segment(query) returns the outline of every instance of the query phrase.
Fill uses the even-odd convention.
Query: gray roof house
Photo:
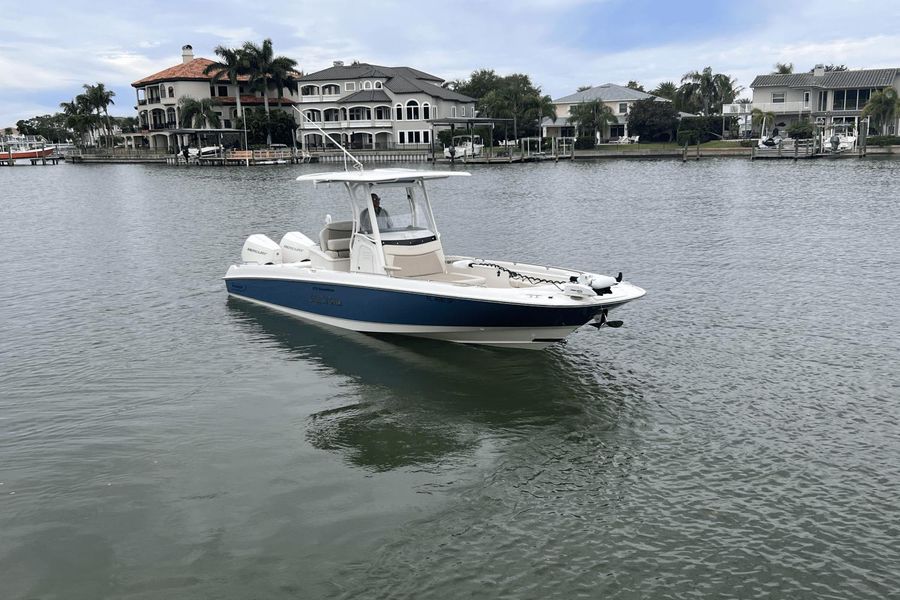
[[[327,146],[329,142],[307,118],[345,145],[356,148],[406,148],[432,144],[432,124],[428,121],[439,118],[475,116],[475,99],[442,87],[444,79],[410,67],[389,67],[360,63],[345,65],[340,61],[335,61],[333,66],[304,76],[298,80],[300,88],[299,107],[306,118],[300,118],[301,142],[305,150]]]
[[[769,74],[757,76],[750,85],[753,95],[751,104],[727,104],[723,106],[723,114],[737,116],[743,130],[749,131],[751,124],[750,116],[754,108],[775,114],[775,127],[786,127],[795,122],[809,119],[827,128],[835,124],[848,124],[858,128],[861,112],[873,93],[891,86],[900,93],[900,68],[866,69],[839,71],[826,71],[822,65],[817,65],[811,73]],[[887,124],[887,132],[896,133],[898,122]]]
[[[618,124],[609,126],[608,139],[628,138],[627,115],[633,103],[639,100],[652,99],[663,102],[670,101],[641,91],[611,83],[606,83],[553,100],[557,114],[556,120],[544,118],[541,123],[543,137],[551,137],[570,136],[574,135],[574,128],[569,122],[570,110],[573,105],[594,101],[600,101],[609,106],[617,116]]]

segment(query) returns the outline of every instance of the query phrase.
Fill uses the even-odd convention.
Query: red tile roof
[[[210,81],[214,74],[204,74],[204,70],[208,65],[213,64],[212,60],[200,57],[192,60],[186,63],[179,64],[143,78],[132,83],[132,87],[137,87],[165,81],[186,80]],[[250,77],[244,76],[239,76],[238,81],[248,81]]]

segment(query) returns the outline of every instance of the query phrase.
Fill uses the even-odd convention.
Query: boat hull
[[[43,158],[49,156],[53,153],[53,148],[43,148],[45,149],[23,150],[8,152],[0,152],[0,159],[12,159],[10,160],[26,159]]]
[[[604,309],[611,310],[625,302],[570,302],[566,304],[545,305],[460,296],[459,286],[448,286],[454,293],[442,294],[439,287],[424,291],[378,288],[312,280],[226,276],[226,288],[230,294],[303,319],[361,332],[400,334],[464,343],[540,349],[561,341],[576,329],[591,321]]]

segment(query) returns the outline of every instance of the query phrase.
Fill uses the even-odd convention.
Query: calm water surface
[[[870,159],[775,164],[728,159],[692,163],[637,161],[472,168],[473,178],[436,183],[432,190],[447,252],[557,264],[625,275],[650,293],[621,311],[624,329],[578,331],[567,345],[545,352],[500,351],[340,332],[310,325],[226,297],[221,277],[250,233],[317,232],[327,211],[339,217],[346,206],[340,190],[297,184],[293,177],[322,167],[207,169],[125,165],[0,168],[3,261],[0,279],[0,596],[11,599],[184,598],[886,598],[900,590],[900,161]]]

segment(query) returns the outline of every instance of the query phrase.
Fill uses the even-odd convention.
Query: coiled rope
[[[560,285],[561,282],[524,274],[517,272],[497,264],[485,262],[476,262],[472,261],[467,265],[471,268],[475,266],[483,266],[497,269],[497,276],[499,277],[501,272],[504,272],[508,274],[510,279],[518,279],[535,285],[543,283],[555,285],[554,286],[562,292]]]

